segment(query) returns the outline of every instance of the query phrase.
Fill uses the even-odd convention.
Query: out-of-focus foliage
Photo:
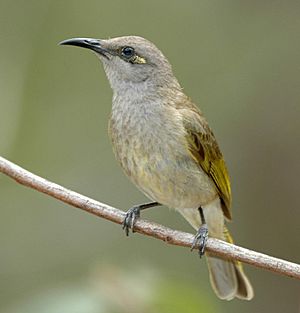
[[[89,51],[56,45],[63,39],[86,36],[102,38],[133,34],[144,36],[156,43],[169,58],[176,74],[186,91],[203,110],[221,145],[232,178],[234,223],[229,225],[237,243],[273,255],[296,261],[300,258],[299,214],[300,138],[300,53],[300,5],[299,1],[135,1],[76,1],[40,0],[16,1],[0,0],[1,48],[0,55],[0,154],[43,176],[102,201],[123,209],[146,200],[122,173],[113,156],[106,130],[110,111],[111,91],[99,62]],[[0,312],[127,312],[232,312],[296,312],[299,307],[300,286],[299,282],[249,267],[246,270],[254,286],[256,295],[252,302],[233,301],[229,302],[219,301],[210,288],[205,262],[185,249],[171,247],[135,234],[126,239],[120,227],[76,210],[38,193],[20,186],[0,174]],[[142,215],[172,227],[189,231],[193,231],[178,214],[164,207]],[[131,293],[139,300],[133,307]]]
[[[36,313],[55,313],[59,312],[70,313],[110,313],[136,313],[166,312],[179,313],[183,312],[191,313],[196,311],[211,313],[217,312],[211,299],[208,299],[207,295],[200,295],[196,286],[192,287],[189,283],[171,280],[167,281],[160,275],[149,267],[143,269],[140,267],[125,272],[114,266],[102,264],[92,271],[88,280],[83,280],[75,282],[71,284],[57,284],[33,295],[22,301],[17,301],[5,309],[5,313],[21,313],[25,312]]]

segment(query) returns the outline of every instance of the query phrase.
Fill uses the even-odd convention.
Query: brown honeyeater
[[[233,242],[225,225],[225,220],[231,220],[231,191],[229,177],[222,153],[212,132],[201,111],[183,91],[172,71],[171,65],[159,49],[149,41],[139,36],[125,36],[105,40],[86,38],[73,38],[64,41],[60,44],[79,46],[93,50],[102,62],[106,74],[113,91],[112,110],[109,126],[109,133],[115,155],[127,176],[153,202],[135,206],[127,212],[123,225],[128,235],[128,229],[134,227],[134,220],[140,216],[140,211],[149,207],[164,205],[178,211],[198,231],[193,245],[200,244],[200,255],[203,254],[208,231],[211,237]],[[248,300],[253,297],[253,289],[239,262],[226,260],[208,255],[207,260],[212,287],[219,298],[229,300],[235,297]]]

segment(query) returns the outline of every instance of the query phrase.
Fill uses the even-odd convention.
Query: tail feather
[[[231,300],[236,296],[237,292],[238,281],[234,266],[232,262],[221,259],[215,257],[207,256],[207,261],[210,279],[212,287],[217,296],[221,299],[226,300]]]
[[[207,256],[207,261],[209,272],[210,279],[212,287],[218,297],[225,300],[230,300],[236,297],[240,299],[247,300],[251,300],[254,295],[252,287],[247,277],[244,273],[242,267],[238,264],[215,257]]]
[[[233,299],[235,297],[246,300],[251,300],[254,295],[253,289],[248,279],[243,270],[241,262],[235,261],[231,261],[225,260],[215,257],[207,256],[207,260],[210,277],[211,284],[215,292],[219,298],[229,300]],[[224,227],[224,236],[226,241],[230,243],[234,243],[226,227]]]
[[[253,298],[254,294],[254,292],[251,284],[249,280],[245,274],[242,267],[238,264],[236,265],[235,263],[235,269],[238,282],[238,289],[236,295],[237,298],[245,300],[250,300]]]
[[[231,261],[208,255],[207,256],[207,261],[210,279],[212,287],[218,297],[222,299],[230,300],[236,297],[240,299],[249,300],[253,298],[254,293],[251,284],[243,271],[242,264],[236,261]],[[224,217],[222,212],[220,200],[219,199],[203,207],[206,220],[210,236],[216,238],[232,243],[234,243],[227,229],[224,224]],[[200,228],[201,222],[198,210],[194,209],[180,209],[179,211],[190,224],[196,229]]]

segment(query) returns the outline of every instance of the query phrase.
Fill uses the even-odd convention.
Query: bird
[[[122,36],[108,39],[80,38],[72,38],[63,41],[59,44],[82,47],[93,51],[101,61],[108,80],[113,91],[111,116],[109,122],[109,135],[116,158],[131,181],[149,198],[152,202],[134,206],[127,211],[123,226],[127,235],[130,229],[134,230],[134,224],[141,211],[148,208],[162,205],[176,210],[186,219],[197,232],[192,247],[199,246],[199,255],[206,255],[211,285],[219,299],[230,300],[234,298],[249,300],[254,296],[252,285],[244,272],[240,262],[222,259],[205,253],[205,247],[208,236],[232,243],[232,239],[225,224],[232,219],[231,207],[232,199],[229,174],[221,151],[213,133],[201,111],[184,92],[173,72],[171,64],[160,50],[151,41],[139,36]]]

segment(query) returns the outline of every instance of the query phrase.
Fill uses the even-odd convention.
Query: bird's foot
[[[205,251],[205,249],[208,237],[208,229],[207,224],[202,224],[197,232],[195,236],[191,247],[191,252],[194,248],[195,250],[196,245],[199,244],[199,254],[200,258],[204,255]]]
[[[134,224],[136,220],[136,219],[140,217],[140,213],[141,207],[139,206],[133,206],[133,207],[129,209],[126,213],[126,215],[122,224],[122,228],[125,230],[126,236],[129,236],[129,229],[132,229],[132,232],[134,232]]]

